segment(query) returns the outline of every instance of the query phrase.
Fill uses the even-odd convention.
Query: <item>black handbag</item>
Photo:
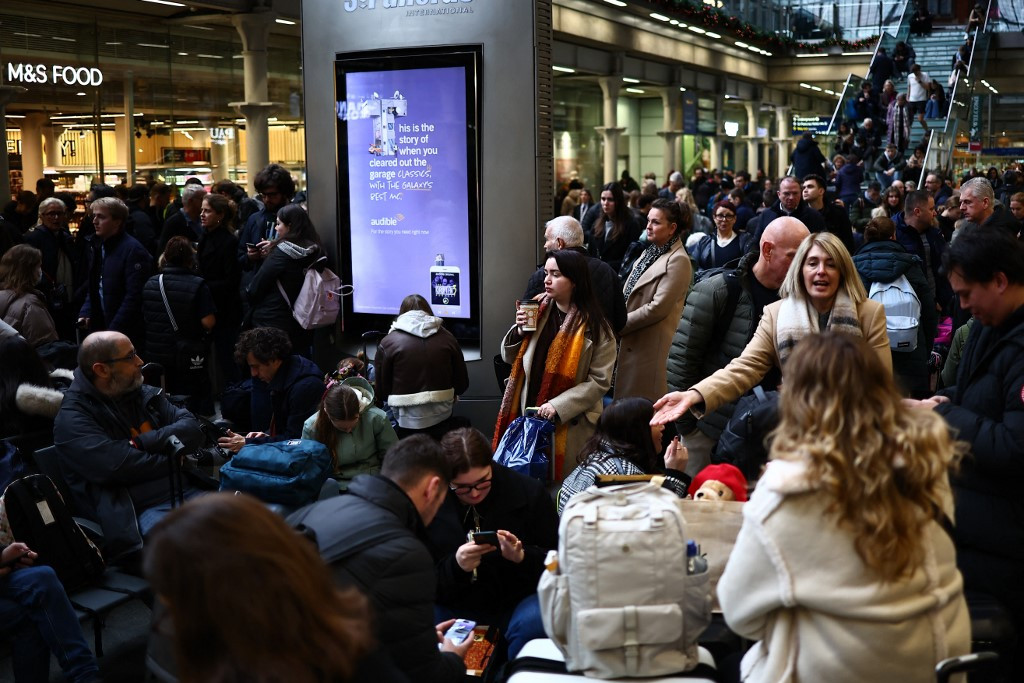
[[[189,390],[190,395],[204,395],[210,391],[209,372],[209,346],[208,341],[202,338],[198,339],[180,338],[176,340],[174,370],[176,376]],[[160,291],[168,318],[175,333],[181,333],[165,291],[162,273],[158,280]]]

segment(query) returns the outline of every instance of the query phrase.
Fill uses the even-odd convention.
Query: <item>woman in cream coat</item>
[[[740,397],[759,383],[774,365],[782,368],[785,380],[785,364],[789,355],[804,337],[828,329],[863,338],[878,357],[890,375],[892,366],[884,305],[869,299],[850,256],[842,242],[830,232],[811,233],[800,245],[780,290],[781,300],[766,306],[755,334],[740,356],[687,391],[668,393],[655,403],[656,413],[651,423],[663,424],[677,420],[688,410],[712,411]]]
[[[954,511],[947,470],[964,444],[953,445],[944,419],[927,409],[904,407],[890,371],[861,338],[828,332],[807,338],[792,354],[782,388],[781,419],[771,451],[771,461],[743,512],[744,522],[716,591],[729,629],[756,642],[743,658],[740,678],[747,683],[797,681],[926,683],[934,680],[934,667],[940,660],[970,652],[970,624],[949,527]]]
[[[692,273],[691,262],[682,242],[690,226],[690,214],[681,210],[678,203],[667,199],[653,201],[648,217],[647,236],[648,246],[636,261],[623,289],[626,298],[627,320],[622,330],[615,381],[614,398],[642,397],[655,401],[667,391],[667,361],[670,345],[682,312]]]
[[[591,289],[586,257],[571,249],[549,252],[545,267],[544,293],[535,297],[541,305],[536,331],[524,331],[525,311],[517,310],[516,323],[502,340],[502,358],[513,366],[500,407],[492,445],[495,450],[509,424],[529,407],[538,407],[538,416],[556,423],[552,478],[558,483],[575,466],[577,454],[593,432],[603,408],[603,398],[610,387],[615,358],[615,338]]]

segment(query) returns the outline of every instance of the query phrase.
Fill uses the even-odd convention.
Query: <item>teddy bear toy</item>
[[[711,464],[704,468],[694,477],[691,488],[695,491],[692,498],[697,501],[705,501],[720,500],[745,502],[747,498],[747,482],[741,471],[732,464]]]

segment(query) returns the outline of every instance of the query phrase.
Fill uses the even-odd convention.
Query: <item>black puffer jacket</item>
[[[928,285],[920,258],[907,252],[900,243],[892,240],[884,240],[865,244],[852,258],[866,290],[870,291],[874,282],[889,283],[905,274],[921,304],[917,349],[906,352],[892,351],[894,374],[912,395],[919,398],[929,395],[929,377],[928,362],[935,336],[938,319],[933,295]]]
[[[303,246],[287,241],[281,241],[271,251],[246,289],[246,293],[252,327],[274,327],[288,332],[297,351],[296,339],[304,339],[306,331],[302,329],[293,317],[291,307],[302,288],[306,269],[322,254],[320,248],[314,244]],[[279,281],[287,296],[287,302],[278,287]]]
[[[300,523],[314,532],[321,554],[330,565],[337,583],[342,586],[355,586],[368,596],[375,608],[375,635],[382,648],[412,681],[427,683],[462,683],[466,667],[457,655],[438,651],[434,618],[436,576],[431,555],[425,544],[425,532],[419,512],[404,491],[389,479],[378,475],[358,475],[350,484],[347,494],[320,502],[293,514],[288,521],[293,524]]]
[[[200,319],[210,311],[199,311],[199,291],[207,288],[202,278],[183,268],[169,267],[147,281],[143,291],[143,309],[146,326],[146,360],[162,363],[168,371],[173,371],[176,354],[177,340],[199,341],[204,333]],[[160,281],[162,276],[165,294],[178,329],[175,331],[161,294]],[[205,300],[209,303],[209,293]]]
[[[957,546],[958,566],[963,574],[966,588],[991,594],[1005,603],[1016,618],[1019,628],[1024,609],[1024,541],[1024,417],[1024,310],[1022,306],[999,328],[978,324],[972,326],[958,371],[956,385],[942,391],[951,401],[935,408],[957,432],[957,438],[971,444],[971,454],[961,462],[960,472],[953,479],[956,508],[955,538]]]
[[[616,333],[625,326],[627,315],[625,300],[622,294],[622,282],[616,272],[605,262],[595,257],[588,257],[587,264],[593,290],[609,324]],[[544,270],[542,265],[529,279],[526,291],[523,296],[523,300],[530,300],[544,291]],[[586,250],[582,247],[566,247],[568,248],[586,255]]]
[[[519,565],[504,559],[498,550],[483,556],[474,582],[472,572],[465,572],[458,566],[455,555],[458,548],[466,542],[468,531],[476,529],[470,509],[451,492],[429,528],[438,575],[438,603],[458,613],[461,608],[472,614],[487,613],[498,614],[513,608],[524,598],[535,593],[547,552],[558,547],[558,519],[553,502],[541,482],[517,473],[495,463],[492,467],[492,486],[486,498],[474,507],[480,518],[480,530],[508,530],[524,544],[525,558]]]

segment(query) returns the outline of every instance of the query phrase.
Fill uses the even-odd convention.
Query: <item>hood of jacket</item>
[[[818,143],[812,138],[801,138],[798,142],[796,146],[796,152],[801,153],[807,152],[813,147],[817,147]]]
[[[861,247],[853,258],[854,264],[860,274],[871,282],[891,282],[903,275],[916,263],[920,263],[921,259],[916,255],[908,253],[900,243],[892,240],[883,240],[865,244]]]
[[[443,323],[442,319],[418,310],[413,310],[398,316],[392,325],[389,331],[399,330],[423,338],[427,338],[435,334],[442,327]]]
[[[285,255],[294,260],[300,260],[315,254],[319,248],[316,244],[312,244],[307,247],[303,247],[293,242],[283,240],[276,245]]]
[[[367,380],[361,377],[351,377],[343,381],[342,384],[351,388],[356,392],[359,403],[359,412],[363,413],[374,405],[374,390]]]

